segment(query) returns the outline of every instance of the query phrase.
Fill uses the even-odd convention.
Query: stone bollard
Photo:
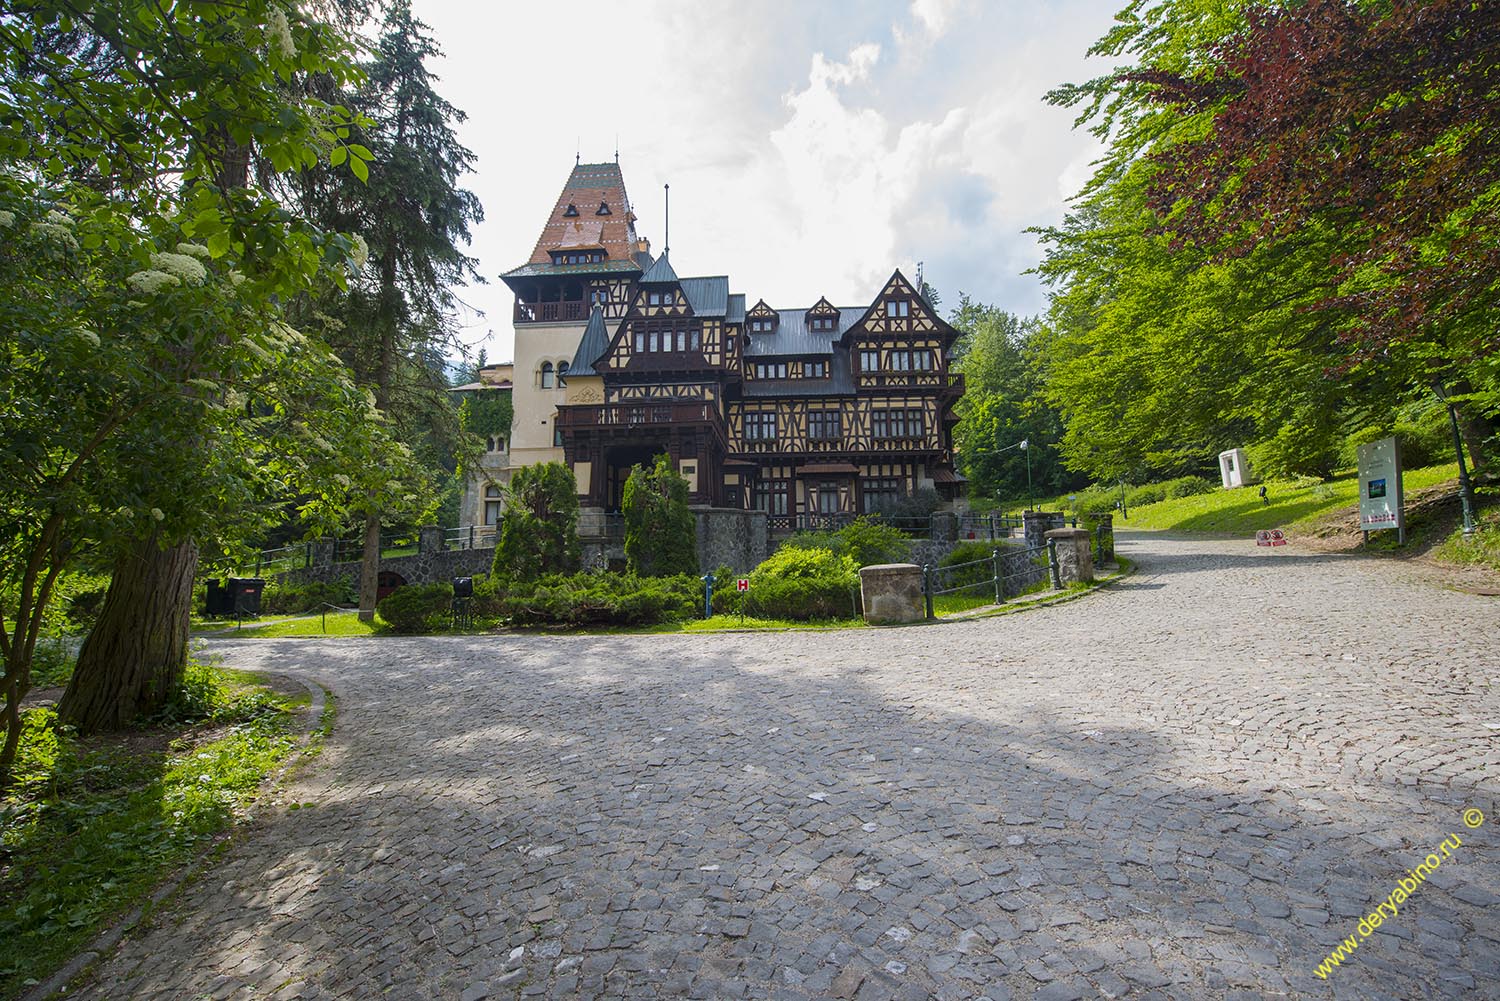
[[[1027,548],[1039,548],[1045,544],[1045,533],[1050,530],[1066,527],[1065,515],[1061,512],[1028,511],[1023,511],[1023,535]]]
[[[1087,529],[1075,528],[1060,528],[1046,531],[1046,539],[1055,542],[1060,586],[1065,587],[1074,582],[1091,582],[1095,579],[1091,551],[1091,534]]]
[[[423,555],[442,552],[444,548],[445,538],[445,530],[438,526],[421,526],[419,530],[418,543],[418,552]]]
[[[888,564],[863,567],[860,571],[861,593],[864,620],[868,623],[878,625],[923,621],[926,617],[923,587],[923,573],[921,567],[911,564]]]
[[[331,567],[335,565],[337,557],[338,541],[333,539],[321,539],[312,543],[312,566],[317,567]]]

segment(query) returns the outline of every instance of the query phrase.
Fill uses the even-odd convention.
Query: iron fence
[[[1001,604],[1009,597],[1018,595],[1045,581],[1050,577],[1052,587],[1061,588],[1055,541],[1049,540],[1045,545],[1025,548],[996,547],[987,558],[944,566],[923,565],[922,569],[924,594],[927,618],[934,618],[934,599],[939,595],[969,593],[993,596],[994,604]]]

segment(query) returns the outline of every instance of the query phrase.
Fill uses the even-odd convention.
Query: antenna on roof
[[[669,254],[670,246],[669,230],[670,222],[670,200],[669,196],[670,188],[670,184],[664,184],[664,235],[663,258]]]
[[[615,139],[615,151],[614,156],[615,162],[618,166],[619,160],[619,138],[617,132]]]

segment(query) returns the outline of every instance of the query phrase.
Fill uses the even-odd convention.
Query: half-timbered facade
[[[863,306],[836,306],[825,298],[801,307],[774,308],[762,299],[749,306],[725,276],[679,277],[666,254],[653,259],[630,225],[627,241],[610,246],[608,225],[596,235],[566,211],[598,210],[570,181],[528,265],[503,276],[517,293],[516,427],[511,464],[561,457],[573,467],[584,507],[617,510],[630,468],[664,452],[689,483],[692,501],[701,506],[764,509],[777,529],[826,517],[880,511],[925,486],[952,498],[960,487],[952,462],[953,405],[962,392],[962,377],[950,371],[949,356],[955,334],[898,269]],[[551,454],[530,459],[516,456],[524,425],[552,429]],[[575,167],[574,179],[614,179],[623,206],[623,183],[614,164]],[[523,335],[536,358],[535,394],[524,394]],[[541,363],[551,361],[553,385],[544,394]]]

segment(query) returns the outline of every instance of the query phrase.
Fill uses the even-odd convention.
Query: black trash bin
[[[469,598],[473,596],[473,578],[469,576],[455,577],[452,580],[453,594],[455,598]]]
[[[263,578],[230,578],[228,582],[233,602],[231,613],[237,616],[259,617],[260,612],[261,598],[265,583]]]
[[[209,617],[231,616],[234,612],[234,601],[232,591],[224,586],[220,579],[208,579],[207,584],[205,615]]]

